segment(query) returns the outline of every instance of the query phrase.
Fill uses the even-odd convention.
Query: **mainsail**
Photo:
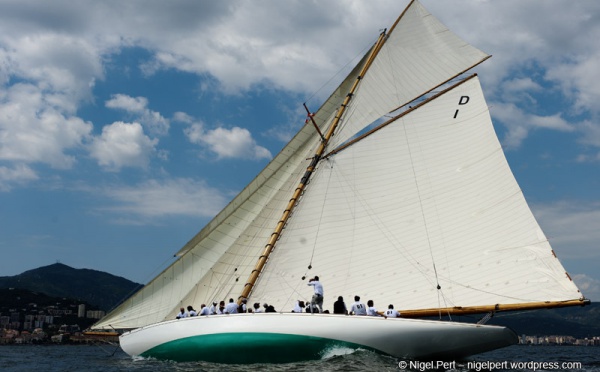
[[[290,311],[296,299],[308,300],[307,276],[319,275],[326,286],[326,303],[341,295],[350,298],[355,295],[374,300],[381,309],[391,303],[404,310],[413,310],[579,300],[582,296],[552,252],[551,247],[531,213],[505,159],[494,131],[478,79],[474,77],[417,106],[338,152],[322,158],[249,296],[249,302],[267,302],[280,311]],[[322,140],[313,127],[307,124],[232,202],[178,252],[178,260],[93,327],[97,328],[135,328],[173,318],[181,306],[194,305],[238,297],[306,169]],[[347,142],[388,113],[437,88],[489,57],[458,38],[414,0],[385,37],[385,44],[369,52],[314,115],[318,127],[325,132],[350,92],[351,97],[327,150],[332,150]],[[360,73],[368,62],[371,66],[364,76]],[[351,91],[359,79],[358,89]]]

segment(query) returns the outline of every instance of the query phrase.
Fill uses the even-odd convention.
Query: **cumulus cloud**
[[[151,139],[144,134],[142,126],[138,123],[132,123],[116,122],[112,124],[104,127],[101,136],[95,138],[90,145],[90,153],[93,158],[97,160],[99,165],[111,171],[117,171],[124,167],[146,167],[158,141],[157,139]]]
[[[563,118],[560,114],[556,114],[547,116],[541,116],[529,113],[516,105],[512,103],[492,103],[490,110],[494,120],[500,120],[508,130],[505,138],[501,139],[503,144],[507,149],[513,149],[519,147],[528,135],[531,130],[542,129],[549,129],[566,132],[574,131],[576,127]]]
[[[201,123],[193,123],[190,127],[186,128],[185,133],[191,143],[198,144],[206,147],[220,158],[236,158],[257,160],[264,159],[270,159],[272,156],[269,150],[261,146],[257,145],[250,132],[246,128],[235,127],[228,129],[221,127],[205,131]]]
[[[43,163],[59,169],[67,169],[72,167],[75,162],[75,157],[69,154],[70,150],[81,148],[85,139],[91,134],[92,124],[74,116],[70,116],[56,108],[48,100],[52,98],[43,92],[39,87],[29,84],[16,84],[0,93],[0,160],[4,160],[25,163]]]
[[[240,93],[258,85],[295,92],[313,93],[345,64],[369,46],[381,28],[389,26],[404,7],[404,3],[391,0],[366,4],[360,1],[332,1],[309,7],[301,1],[261,2],[261,12],[256,12],[257,5],[241,1],[231,1],[226,4],[206,2],[180,2],[176,6],[138,1],[123,3],[80,1],[75,5],[63,0],[36,3],[34,13],[30,3],[11,1],[0,3],[0,80],[6,84],[13,78],[30,82],[42,91],[45,104],[64,116],[75,114],[82,100],[91,100],[94,83],[105,78],[106,61],[125,48],[138,47],[148,51],[150,58],[139,65],[150,75],[162,69],[172,69],[214,78],[216,88],[229,93]],[[598,61],[600,56],[594,46],[600,38],[600,26],[591,15],[600,13],[600,5],[593,2],[558,2],[530,1],[525,4],[512,0],[500,2],[469,2],[470,17],[464,17],[464,1],[451,0],[442,2],[424,2],[426,6],[454,31],[468,41],[496,57],[479,68],[486,72],[481,75],[488,91],[498,103],[536,103],[535,93],[550,83],[559,88],[566,97],[573,97],[573,110],[600,114],[600,107],[594,103],[600,98]],[[160,113],[150,110],[146,98],[116,94],[107,103],[107,107],[122,109],[135,116],[126,119],[141,123],[152,136],[167,135],[170,123]],[[530,108],[518,106],[541,119],[531,125],[565,131],[565,114],[560,112],[538,113]],[[508,140],[509,146],[519,146],[531,127],[510,125],[503,120],[511,132]],[[212,137],[241,138],[241,131],[226,133],[221,128]],[[259,150],[254,156],[267,156]],[[219,151],[227,158],[229,152]]]
[[[115,94],[105,103],[106,107],[114,109],[120,109],[132,114],[136,117],[136,121],[140,122],[145,127],[148,129],[149,133],[160,136],[167,134],[170,126],[169,120],[165,118],[159,113],[151,110],[147,108],[148,100],[144,97],[133,97],[122,94]]]
[[[140,113],[145,111],[148,104],[148,100],[144,97],[133,97],[123,94],[114,94],[111,99],[106,102],[106,107],[116,109],[122,109],[126,111],[136,113]]]

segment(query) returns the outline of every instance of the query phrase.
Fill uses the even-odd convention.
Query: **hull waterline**
[[[502,327],[486,326],[464,323],[407,319],[385,319],[381,317],[351,316],[320,314],[269,313],[265,314],[242,314],[195,317],[158,323],[124,333],[120,339],[122,349],[130,355],[177,361],[205,361],[219,363],[283,363],[321,359],[335,348],[363,349],[403,359],[456,359],[515,344],[518,338],[512,330]]]

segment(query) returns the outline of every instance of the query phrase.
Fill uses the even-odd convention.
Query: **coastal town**
[[[88,342],[97,340],[110,341],[118,341],[116,335],[107,333],[84,333],[83,331],[105,315],[105,312],[84,303],[79,303],[75,300],[65,298],[58,300],[35,302],[31,301],[24,304],[17,305],[18,301],[10,306],[0,306],[0,345],[7,344],[63,343],[72,342]],[[14,290],[15,300],[22,300],[28,293]]]

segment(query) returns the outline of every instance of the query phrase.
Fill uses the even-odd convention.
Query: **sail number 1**
[[[458,103],[459,107],[460,105],[464,105],[468,103],[470,98],[468,97],[470,96],[461,96]],[[458,115],[459,109],[456,109],[455,113],[453,118],[456,119]]]

